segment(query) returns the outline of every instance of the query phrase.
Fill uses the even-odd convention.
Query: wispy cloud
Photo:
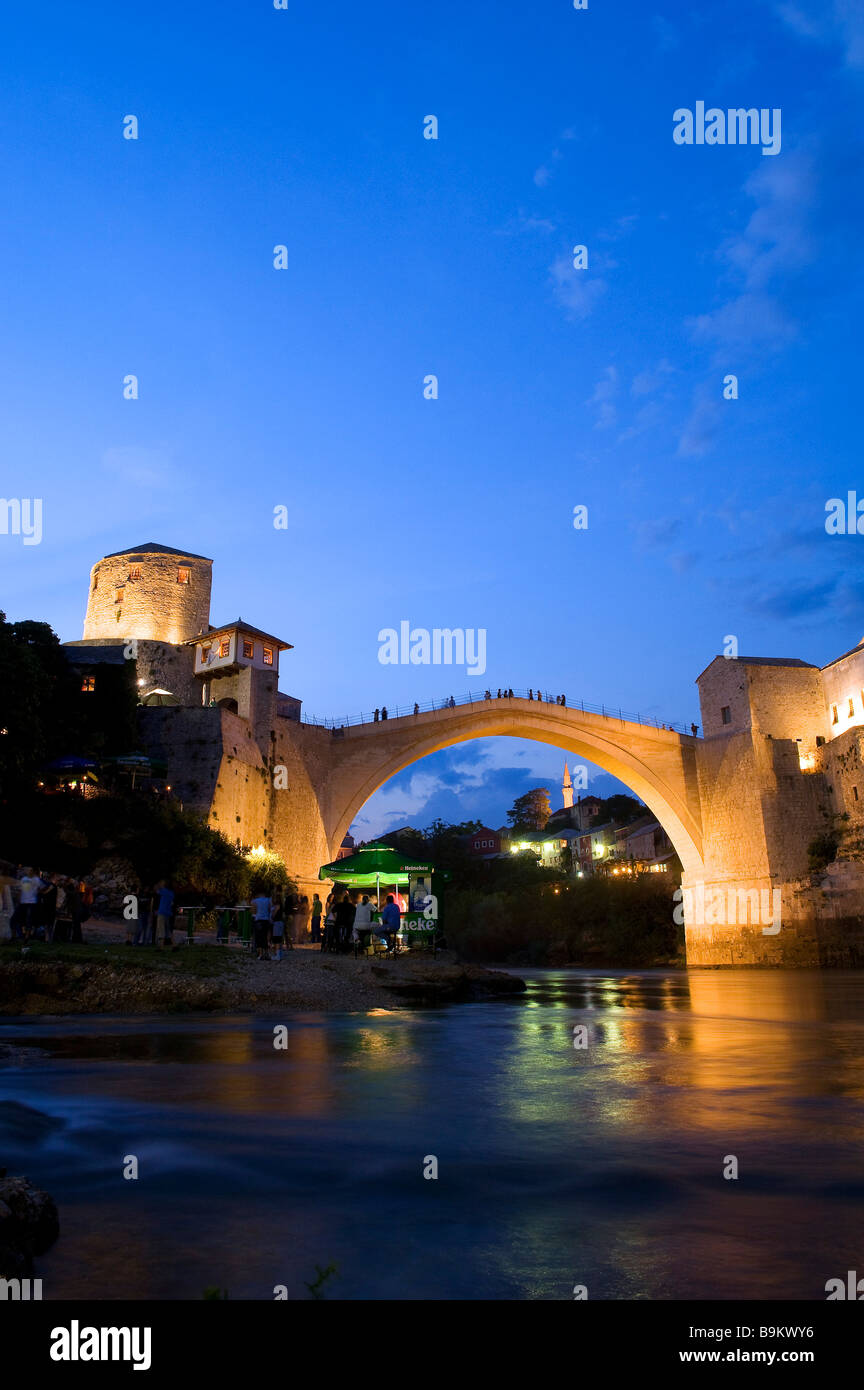
[[[842,48],[844,60],[847,66],[857,69],[864,67],[864,11],[859,0],[835,0],[829,5],[822,4],[814,11],[790,0],[784,0],[775,6],[775,11],[785,24],[802,39],[814,41],[827,45],[838,45]]]
[[[597,271],[613,267],[614,263],[596,254],[589,258],[589,268],[578,270],[573,267],[573,257],[569,254],[560,255],[551,265],[550,273],[554,298],[574,317],[582,320],[590,315],[608,288],[607,280]]]
[[[605,429],[613,427],[617,422],[617,408],[615,403],[619,390],[619,381],[617,369],[611,365],[605,368],[603,376],[597,383],[591,396],[586,400],[585,404],[595,409],[595,429]]]
[[[761,165],[744,184],[743,193],[757,205],[741,232],[722,241],[717,254],[728,278],[739,290],[715,309],[689,318],[685,323],[695,340],[716,344],[721,348],[779,348],[796,336],[797,326],[784,306],[781,295],[787,281],[799,273],[813,260],[815,252],[807,225],[815,195],[814,163],[809,152],[801,150],[785,154],[783,160]]]

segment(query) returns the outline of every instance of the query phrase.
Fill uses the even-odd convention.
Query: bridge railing
[[[545,691],[523,689],[502,691],[470,692],[403,706],[383,706],[376,710],[334,718],[302,716],[302,724],[326,728],[337,732],[341,729],[358,725],[410,717],[423,713],[476,704],[496,703],[500,700],[514,699],[531,700],[544,704],[557,704],[572,710],[595,714],[614,721],[637,723],[660,730],[669,730],[692,737],[695,726],[680,722],[661,721],[657,718],[623,710],[619,707],[594,704]]]

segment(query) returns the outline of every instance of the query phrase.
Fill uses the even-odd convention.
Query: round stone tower
[[[106,556],[93,566],[83,635],[85,640],[131,638],[179,644],[195,637],[209,626],[212,559],[154,543],[148,543]]]

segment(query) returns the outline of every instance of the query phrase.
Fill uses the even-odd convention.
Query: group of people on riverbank
[[[324,930],[320,948],[322,952],[347,953],[356,946],[362,951],[367,950],[373,932],[385,941],[388,952],[395,953],[401,918],[401,910],[393,894],[388,894],[384,907],[379,910],[371,901],[368,894],[361,894],[357,889],[329,894],[324,909]]]
[[[0,873],[0,921],[8,926],[8,940],[15,941],[39,940],[53,942],[82,943],[82,925],[92,913],[93,892],[86,880],[19,865],[16,872]]]

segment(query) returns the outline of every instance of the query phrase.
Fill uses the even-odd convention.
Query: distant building
[[[476,856],[488,856],[500,854],[502,849],[500,833],[487,827],[482,827],[476,831],[462,838],[462,842],[469,853]]]
[[[354,837],[347,833],[341,844],[338,852],[336,858],[341,859],[349,857],[354,854],[356,847]]]

